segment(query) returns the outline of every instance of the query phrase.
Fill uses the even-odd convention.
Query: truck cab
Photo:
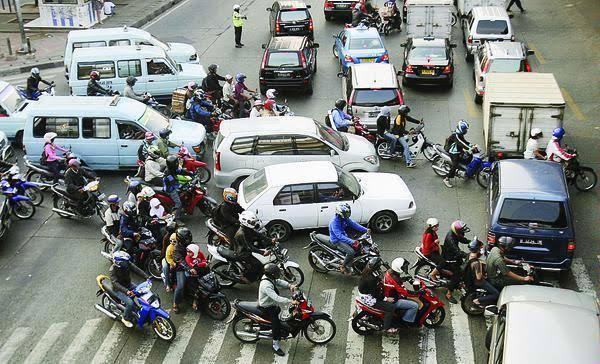
[[[4,81],[0,81],[0,131],[3,131],[10,140],[15,140],[16,144],[20,144],[22,141],[24,124],[27,116],[25,110],[30,103],[34,102],[23,97],[14,86]]]

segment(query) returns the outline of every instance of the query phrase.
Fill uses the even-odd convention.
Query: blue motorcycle
[[[475,145],[471,150],[471,151],[463,153],[459,162],[455,176],[465,179],[470,178],[476,178],[479,185],[484,188],[488,187],[488,182],[491,169],[493,162],[487,161],[477,146]],[[432,167],[435,173],[442,177],[446,177],[450,171],[452,163],[450,155],[444,150],[443,146],[439,145],[434,145],[436,155],[433,160]]]
[[[11,213],[12,213],[20,219],[29,219],[35,215],[36,209],[30,198],[22,195],[18,192],[16,188],[10,186],[10,185],[5,179],[0,182],[0,193],[6,196]]]
[[[19,195],[25,196],[30,198],[32,203],[36,206],[41,205],[44,199],[44,196],[39,184],[35,182],[31,182],[24,179],[22,175],[19,172],[19,167],[15,165],[10,168],[6,173],[4,179],[8,182],[9,186],[15,189]],[[4,186],[1,188],[5,188]]]
[[[162,340],[169,342],[173,341],[176,336],[176,329],[167,312],[161,308],[160,298],[151,291],[152,284],[150,280],[141,283],[132,290],[135,296],[134,301],[136,308],[134,313],[136,318],[137,326],[142,329],[146,324],[150,324],[155,334]],[[114,320],[120,319],[124,313],[125,307],[110,286],[109,279],[106,275],[99,275],[96,279],[99,289],[96,295],[101,298],[101,303],[95,305],[95,308],[109,317]]]

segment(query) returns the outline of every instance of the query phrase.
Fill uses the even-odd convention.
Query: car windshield
[[[360,50],[375,49],[379,49],[383,48],[383,44],[379,38],[351,38],[350,40],[348,50]]]
[[[504,35],[508,34],[509,29],[508,24],[505,20],[480,20],[477,25],[476,34],[495,34]]]
[[[248,204],[264,191],[268,187],[265,169],[261,169],[248,177],[242,182],[241,186],[241,190],[243,194],[244,201]]]
[[[410,52],[410,58],[421,59],[429,59],[433,61],[446,60],[447,56],[445,48],[441,47],[413,47]]]
[[[290,66],[300,66],[299,56],[297,52],[270,52],[268,57],[267,66],[271,67]]]
[[[498,221],[501,224],[527,225],[533,223],[541,227],[558,229],[567,227],[567,219],[565,211],[565,207],[562,202],[552,201],[527,200],[519,199],[506,199],[503,204]]]
[[[351,192],[354,196],[359,197],[361,194],[361,189],[360,184],[356,178],[356,177],[349,173],[343,170],[339,167],[334,165],[338,176],[338,183],[343,186]]]
[[[142,125],[147,129],[151,131],[156,132],[164,128],[169,128],[169,119],[157,111],[150,107],[146,107],[144,113],[138,120],[138,124]]]
[[[21,104],[24,100],[19,94],[15,88],[11,86],[6,86],[0,93],[0,104],[4,105],[7,110],[6,111],[11,113],[17,111]]]
[[[519,72],[521,67],[521,61],[518,59],[494,59],[492,62],[488,72],[502,73],[506,73]]]
[[[309,17],[308,12],[305,10],[291,10],[287,11],[281,11],[280,14],[280,21],[285,22],[300,21],[307,20]]]
[[[397,93],[395,89],[364,89],[362,90],[356,90],[354,96],[353,100],[352,105],[359,106],[367,107],[378,106],[385,106],[383,105],[391,106],[399,104],[399,98]]]
[[[348,151],[348,142],[345,136],[341,133],[315,121],[315,125],[317,126],[317,130],[319,134],[324,140],[333,145],[337,148],[344,151]]]
[[[155,46],[158,46],[164,50],[170,50],[170,46],[166,43],[162,41],[158,38],[152,34],[151,35],[155,44]]]

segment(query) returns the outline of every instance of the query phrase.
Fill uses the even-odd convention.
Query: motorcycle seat
[[[317,241],[318,239],[318,241],[332,249],[337,250],[336,244],[333,244],[330,239],[329,236],[322,234],[315,234],[314,236]]]
[[[65,186],[55,186],[53,189],[55,192],[65,197],[66,199],[71,200],[73,200],[72,199],[70,195],[67,191]]]
[[[217,252],[224,258],[230,261],[234,261],[239,259],[238,258],[234,251],[223,246],[219,246],[218,248],[217,246]]]
[[[107,294],[111,297],[118,302],[121,302],[120,298],[117,296],[116,292],[112,289],[112,285],[108,279],[102,281],[102,287]],[[109,282],[109,284],[106,283]]]
[[[258,304],[258,302],[252,301],[242,301],[237,304],[237,305],[239,309],[255,314],[260,316],[264,315],[264,311],[263,310]]]

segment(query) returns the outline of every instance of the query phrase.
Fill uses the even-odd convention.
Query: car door
[[[273,200],[273,214],[279,218],[291,224],[293,229],[303,229],[316,227],[318,222],[317,213],[317,206],[315,203],[315,193],[313,184],[285,185],[279,192]]]
[[[177,75],[177,71],[171,68],[170,64],[165,59],[159,58],[152,59],[146,59],[144,63],[147,77],[147,83],[146,90],[154,95],[164,96],[172,94],[173,90],[177,88],[178,84]]]
[[[352,211],[352,218],[356,221],[361,221],[363,213],[361,205],[347,189],[335,182],[329,183],[318,183],[316,186],[316,202],[318,217],[318,227],[327,227],[334,216],[336,207],[342,202],[346,202],[350,204]]]
[[[137,163],[137,151],[142,142],[146,131],[137,124],[130,121],[118,120],[115,122],[116,126],[113,130],[117,129],[117,143],[119,163],[119,168],[135,167]]]
[[[257,170],[269,165],[284,163],[296,162],[298,158],[294,151],[292,139],[291,135],[264,135],[259,137],[256,143],[255,152],[252,163],[254,169]]]
[[[116,139],[112,132],[112,122],[110,118],[106,117],[83,117],[81,120],[81,129],[82,143],[86,148],[85,158],[87,163],[95,165],[99,169],[110,170],[108,169],[118,168],[119,160],[119,153]]]

